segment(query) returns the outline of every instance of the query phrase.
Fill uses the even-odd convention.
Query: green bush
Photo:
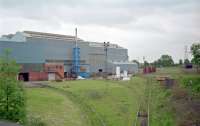
[[[200,93],[200,77],[186,77],[182,79],[182,82],[185,87],[191,88],[192,92],[196,93]]]
[[[25,97],[24,90],[22,84],[18,81],[17,80],[17,76],[19,68],[15,61],[11,60],[8,55],[10,54],[7,52],[6,51],[6,55],[0,58],[0,119],[10,120],[13,121],[21,123],[24,123],[25,121]]]

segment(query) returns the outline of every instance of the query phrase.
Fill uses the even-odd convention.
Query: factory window
[[[101,69],[97,70],[100,72],[103,72],[103,70]]]

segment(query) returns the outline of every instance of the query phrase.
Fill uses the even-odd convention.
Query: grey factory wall
[[[41,55],[43,53],[42,46],[37,46],[36,44],[38,43],[34,43],[18,42],[9,42],[5,41],[7,42],[0,41],[0,55],[2,55],[3,51],[7,48],[11,49],[11,57],[14,58],[17,62],[18,63],[43,63],[44,61],[44,60]]]
[[[108,51],[108,60],[114,62],[127,62],[128,60],[128,50],[127,49],[117,48],[109,48]]]
[[[99,72],[100,68],[104,73],[105,69],[104,71],[105,65],[104,66],[105,62],[105,56],[102,54],[89,54],[89,58],[90,56],[89,60],[90,64],[89,62],[90,66],[90,71],[91,73],[95,73]]]
[[[50,40],[39,38],[29,38],[28,37],[27,42],[14,42],[0,41],[0,55],[2,54],[4,49],[9,47],[12,51],[11,56],[12,57],[18,62],[16,63],[29,63],[36,64],[41,63],[39,64],[45,63],[46,60],[54,60],[67,61],[71,61],[72,59],[72,50],[74,46],[74,41],[53,40],[48,39]],[[80,47],[80,60],[85,62],[82,64],[89,64],[90,67],[89,71],[92,72],[98,72],[101,68],[104,72],[105,66],[105,55],[104,48],[100,47],[90,47],[88,42],[78,42],[78,46]],[[123,61],[127,61],[128,59],[127,49],[119,48],[108,48],[108,61],[114,62],[115,60],[116,62]],[[66,70],[64,71],[69,71],[71,66],[70,63],[64,63],[67,65],[65,66]]]
[[[91,67],[90,68],[90,72],[95,73],[99,71],[99,69],[102,69],[104,73],[105,71],[105,52],[103,47],[92,47],[91,45],[89,53],[89,63]],[[128,54],[127,49],[119,48],[108,48],[108,53],[107,51],[108,56],[107,58],[108,62],[122,62],[120,61],[124,62],[128,61]],[[108,72],[112,72],[113,70],[113,65],[112,65],[108,63],[107,73]]]
[[[89,56],[90,72],[92,73],[96,73],[101,69],[104,73],[105,64],[104,66],[105,62],[104,64],[105,60],[105,56],[104,53],[103,48],[99,47],[90,47],[89,52]]]
[[[59,41],[42,39],[38,39],[34,38],[35,39],[28,39],[27,42],[10,42],[0,41],[0,54],[2,54],[4,49],[9,48],[10,48],[12,52],[11,55],[18,63],[44,63],[46,59],[60,60],[72,60],[72,49],[74,46],[74,42],[70,41]],[[81,60],[89,61],[88,60],[88,43],[82,42],[78,44],[80,47],[80,54]]]
[[[26,40],[28,41],[26,42],[16,42],[0,41],[0,55],[2,55],[3,51],[7,48],[11,49],[11,57],[15,59],[17,62],[18,63],[23,64],[27,64],[31,63],[34,64],[38,64],[45,63],[46,60],[52,60],[71,61],[72,59],[72,50],[74,46],[74,42],[72,41],[59,41],[43,39],[34,38],[30,38]],[[80,55],[81,61],[84,61],[84,64],[88,64],[89,62],[88,51],[89,53],[89,47],[87,42],[79,42],[78,45],[80,48]],[[69,64],[65,66],[66,70],[64,71],[70,71],[70,69],[71,65]]]
[[[108,53],[108,60],[111,61],[121,62],[122,61],[128,61],[128,50],[124,48],[108,48],[107,55]],[[89,54],[98,54],[105,55],[105,52],[103,47],[92,47],[91,45],[90,49]]]
[[[37,43],[36,49],[38,46],[42,46],[38,48],[41,48],[43,51],[43,55],[42,59],[55,60],[72,60],[72,51],[75,45],[74,41],[70,41],[56,40],[39,39],[33,38],[35,39],[28,39],[28,43]],[[80,47],[80,60],[84,60],[87,64],[88,58],[88,43],[84,42],[78,42],[78,46]]]

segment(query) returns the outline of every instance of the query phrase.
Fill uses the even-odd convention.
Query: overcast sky
[[[186,45],[190,46],[194,42],[200,42],[200,0],[0,0],[0,35],[11,33],[15,33],[16,31],[31,30],[43,32],[48,32],[73,35],[75,27],[78,27],[78,36],[83,39],[89,41],[97,41],[101,42],[108,41],[118,44],[126,48],[128,47],[130,59],[137,59],[141,61],[143,56],[145,56],[147,60],[152,61],[160,57],[161,54],[171,54],[175,61],[184,57],[184,46]]]

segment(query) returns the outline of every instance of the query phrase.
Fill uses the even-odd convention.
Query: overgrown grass
[[[30,118],[34,117],[41,118],[40,123],[40,124],[44,124],[41,122],[43,122],[48,126],[87,126],[86,122],[85,121],[84,116],[76,105],[72,102],[65,96],[50,89],[46,88],[28,88],[27,91],[27,109],[28,115]],[[33,123],[37,123],[39,122],[31,119]]]
[[[154,81],[154,85],[152,87],[151,85],[151,90],[150,105],[150,124],[153,126],[175,126],[175,116],[173,112],[173,109],[171,103],[171,90],[169,89],[165,89],[160,87],[158,83]]]
[[[195,94],[200,94],[200,76],[184,76],[180,79],[181,83],[182,84],[184,84],[182,85],[188,88]]]
[[[193,121],[195,122],[195,118],[197,121],[199,117],[199,113],[198,109],[195,108],[198,108],[193,106],[198,105],[199,105],[200,81],[200,75],[194,71],[183,69],[185,68],[180,68],[176,67],[178,68],[167,68],[159,69],[158,72],[153,74],[154,76],[164,75],[170,76],[172,78],[176,80],[175,87],[173,88],[171,93],[172,97],[173,98],[168,97],[164,97],[165,101],[161,102],[162,103],[169,101],[170,102],[166,102],[171,104],[166,104],[167,108],[161,110],[166,110],[163,112],[168,113],[169,116],[167,117],[172,117],[174,116],[173,120],[172,120],[169,118],[167,122],[174,122],[174,125],[193,125],[191,124],[186,124]],[[171,115],[169,112],[170,112],[170,109],[172,113],[174,111],[174,114]],[[158,100],[155,101],[159,101],[160,98],[158,96]],[[162,92],[161,93],[157,93],[158,95],[162,94]],[[158,111],[162,113],[162,111],[160,110]],[[169,125],[171,123],[165,123]],[[167,98],[171,98],[168,100],[167,99]],[[158,105],[157,103],[154,105]],[[154,108],[158,108],[160,107],[156,107]],[[171,109],[172,106],[173,111]],[[157,91],[159,90],[154,90]]]
[[[136,115],[139,105],[138,101],[139,101],[141,95],[143,95],[145,82],[142,78],[136,77],[129,82],[121,83],[112,82],[110,81],[90,80],[76,81],[72,81],[57,83],[55,82],[50,85],[54,87],[68,92],[69,92],[75,96],[76,97],[72,97],[72,100],[75,99],[77,103],[77,100],[78,99],[82,101],[78,101],[80,105],[88,115],[88,117],[91,121],[91,125],[94,126],[121,126],[123,125],[130,126],[132,125]],[[89,107],[91,109],[86,109]]]
[[[134,124],[141,100],[146,96],[145,89],[147,81],[146,77],[134,77],[129,81],[125,82],[115,81],[93,80],[68,81],[62,82],[50,82],[49,85],[51,87],[42,88],[38,88],[28,89],[28,112],[35,116],[39,115],[45,123],[49,126],[57,125],[62,126],[75,126],[73,125],[80,126],[131,126]],[[154,126],[164,125],[165,126],[169,126],[174,124],[173,115],[169,106],[169,92],[160,88],[158,83],[154,82],[151,83],[152,93],[150,108],[150,124]],[[143,104],[147,104],[144,101]]]

